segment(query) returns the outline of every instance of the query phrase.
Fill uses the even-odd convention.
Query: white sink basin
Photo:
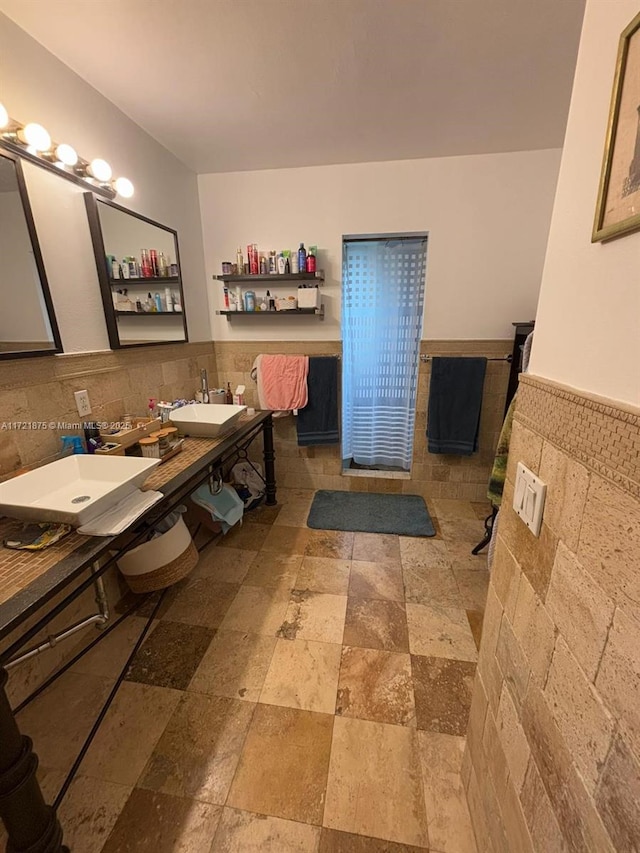
[[[210,437],[215,437],[230,430],[236,423],[242,414],[246,410],[246,406],[219,404],[192,404],[176,409],[170,413],[170,419],[181,432],[187,435]]]
[[[161,460],[95,455],[72,455],[43,466],[0,484],[0,515],[36,522],[49,521],[67,523],[76,527],[87,523],[114,505],[142,485],[152,470]]]

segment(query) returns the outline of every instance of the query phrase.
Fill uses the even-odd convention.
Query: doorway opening
[[[424,233],[371,235],[348,235],[343,238],[342,314],[343,359],[342,364],[342,446],[343,474],[407,477],[412,462],[420,343],[422,332],[428,235]]]

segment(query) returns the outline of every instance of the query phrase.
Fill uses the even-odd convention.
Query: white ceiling
[[[200,173],[552,148],[562,145],[585,0],[27,0],[0,0],[0,9],[91,84],[191,168]],[[321,191],[321,187],[301,187],[301,195]]]

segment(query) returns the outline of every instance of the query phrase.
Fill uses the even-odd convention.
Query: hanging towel
[[[255,365],[257,374],[258,395],[261,408],[276,411],[288,411],[300,409],[307,405],[308,398],[307,385],[307,378],[309,362],[308,356],[277,355],[263,354],[256,359]]]
[[[487,494],[491,504],[495,507],[500,507],[506,478],[506,471],[511,437],[516,395],[514,395],[506,414],[498,441],[493,465],[489,481],[488,490]]]
[[[206,482],[190,495],[191,500],[201,507],[210,512],[214,521],[219,521],[224,534],[234,525],[243,519],[244,504],[234,488],[226,484],[218,494],[213,495]]]
[[[334,357],[311,357],[309,359],[308,383],[308,404],[298,412],[297,425],[298,446],[306,446],[335,444],[339,442],[338,414],[338,359]]]
[[[444,454],[469,455],[478,450],[478,436],[484,379],[486,370],[487,359],[483,357],[433,357],[432,365],[428,410],[427,435],[429,452]]]

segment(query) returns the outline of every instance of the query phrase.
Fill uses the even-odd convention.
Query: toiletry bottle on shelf
[[[291,273],[290,254],[289,250],[285,250],[283,254],[285,258],[285,267],[284,271],[286,275]]]
[[[237,275],[244,275],[244,264],[243,255],[241,247],[238,247],[236,256],[237,270]]]
[[[143,306],[143,310],[148,313],[153,312],[154,308],[154,304],[152,295],[149,291],[147,297]]]
[[[298,266],[300,272],[306,271],[306,261],[307,255],[306,251],[304,247],[304,243],[300,243],[298,251]]]
[[[264,312],[268,311],[268,304],[267,297],[263,296],[260,303],[260,312]],[[267,290],[267,294],[268,296],[268,292]]]
[[[153,249],[149,249],[149,256],[152,272],[153,277],[159,277],[158,258],[157,254],[157,250]]]
[[[159,313],[163,311],[162,301],[159,293],[156,293],[154,297],[155,311]]]
[[[285,273],[285,265],[286,261],[283,253],[282,252],[278,255],[277,264],[277,272],[281,275]]]
[[[264,252],[259,252],[259,269],[260,275],[264,275],[268,274],[268,262]]]
[[[277,258],[275,250],[271,250],[269,254],[269,274],[277,274]]]
[[[295,251],[291,253],[291,270],[290,270],[292,274],[298,274],[299,268],[298,253]]]
[[[128,263],[125,257],[120,265],[120,274],[121,278],[125,279],[125,280],[130,278],[130,272]]]
[[[255,292],[250,290],[245,292],[244,296],[245,304],[245,312],[254,312],[256,307],[256,301],[255,296]]]
[[[233,404],[233,394],[230,386],[230,382],[228,382],[227,389],[225,395],[225,403],[231,405]]]
[[[112,269],[111,274],[113,279],[118,279],[121,277],[120,272],[120,266],[117,260],[113,258],[111,265]]]
[[[151,268],[149,260],[148,253],[146,249],[141,249],[140,258],[140,267],[141,277],[146,278],[151,277]]]
[[[306,273],[316,273],[316,259],[315,255],[310,248],[309,254],[307,255],[306,266]]]
[[[275,309],[275,300],[271,295],[269,290],[267,290],[267,310],[270,311],[274,311]]]
[[[237,311],[244,311],[244,306],[242,289],[239,285],[236,288],[236,299]]]
[[[229,291],[227,287],[223,287],[223,298],[224,310],[230,310]]]
[[[167,261],[163,253],[161,251],[158,257],[158,273],[160,277],[168,277],[168,266]]]
[[[164,293],[165,311],[168,312],[172,312],[173,310],[171,290],[169,287],[165,287]]]

